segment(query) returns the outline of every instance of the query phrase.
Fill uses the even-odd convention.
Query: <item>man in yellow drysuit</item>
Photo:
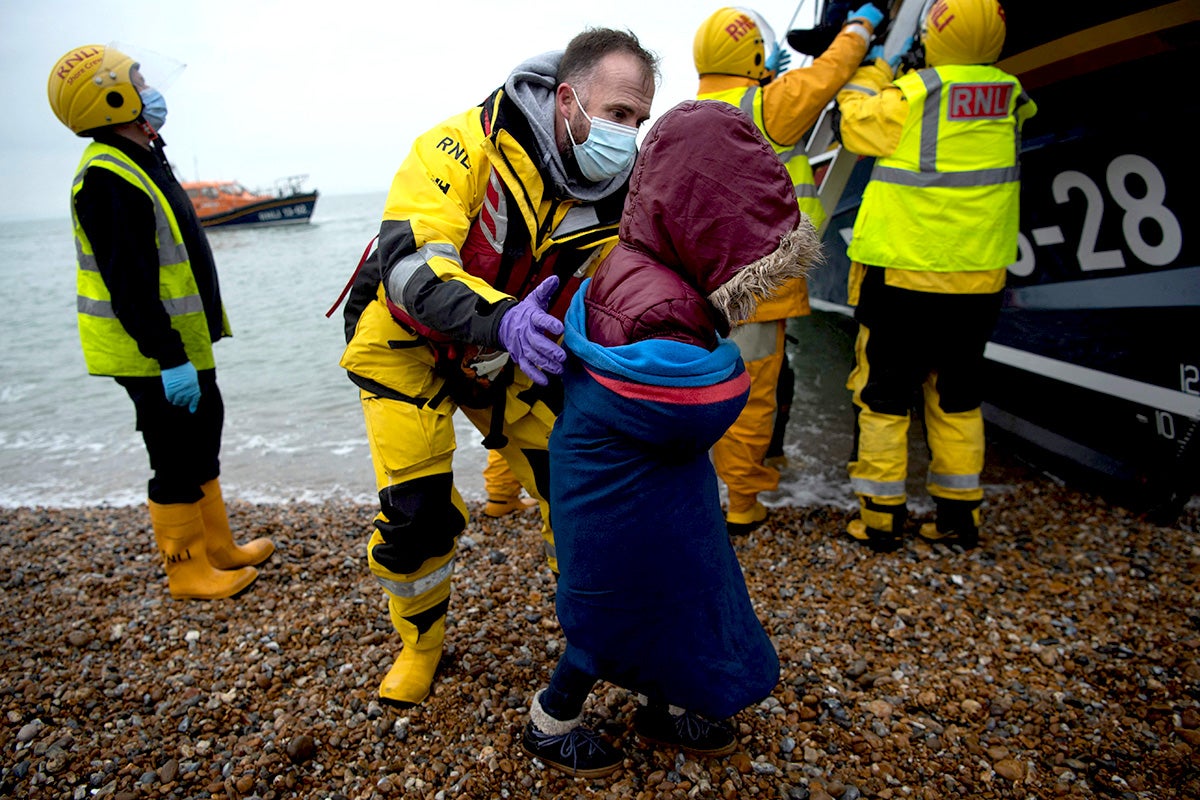
[[[1019,152],[1022,123],[1037,111],[1016,78],[995,67],[1006,33],[1004,14],[998,0],[937,0],[922,22],[920,36],[926,66],[893,79],[894,65],[880,58],[859,70],[838,97],[843,144],[852,152],[877,158],[854,225],[851,246],[850,304],[857,306],[856,364],[848,379],[856,415],[855,452],[848,466],[852,488],[859,499],[861,515],[847,526],[851,537],[881,551],[897,548],[908,515],[906,489],[909,413],[923,391],[925,426],[931,457],[926,486],[936,505],[936,521],[920,526],[921,538],[969,547],[977,545],[983,492],[979,478],[984,462],[984,429],[980,405],[984,349],[998,316],[1007,265],[1016,260],[1019,210]]]
[[[348,344],[340,362],[360,391],[380,503],[368,547],[369,566],[387,594],[391,620],[405,645],[378,690],[382,701],[404,708],[427,698],[443,646],[457,538],[467,523],[467,509],[453,482],[454,412],[460,409],[485,436],[485,447],[499,450],[525,489],[541,503],[544,542],[550,569],[558,571],[548,507],[548,436],[561,403],[562,317],[576,289],[615,244],[640,124],[648,119],[658,76],[658,61],[628,32],[593,28],[573,38],[565,50],[545,53],[523,63],[482,103],[441,123],[419,137],[394,177],[381,223],[378,249],[357,277],[344,312]]]
[[[722,100],[743,109],[785,164],[792,179],[799,207],[819,231],[825,220],[803,140],[821,113],[862,61],[883,13],[869,2],[850,15],[834,42],[808,67],[782,73],[786,53],[775,41],[769,27],[756,12],[727,6],[711,14],[697,30],[694,40],[694,62],[699,75],[698,99]],[[781,373],[786,381],[792,373],[786,366],[785,341],[786,319],[810,313],[806,281],[797,277],[770,299],[761,303],[753,317],[733,330],[732,337],[739,346],[751,380],[751,393],[742,413],[712,450],[716,471],[728,489],[727,527],[731,535],[744,535],[759,525],[767,518],[767,509],[758,499],[758,493],[777,489],[780,471],[765,460],[779,411],[776,392]]]

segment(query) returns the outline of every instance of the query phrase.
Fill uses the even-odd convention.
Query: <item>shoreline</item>
[[[629,728],[633,700],[624,690],[601,683],[583,713],[627,755],[623,769],[604,781],[572,779],[540,767],[519,750],[529,697],[549,678],[563,641],[553,611],[554,580],[542,562],[537,513],[491,521],[470,501],[473,518],[462,538],[448,622],[447,647],[430,699],[402,713],[377,703],[376,688],[399,648],[382,595],[365,565],[365,547],[374,505],[350,501],[282,505],[228,504],[238,539],[270,535],[279,549],[241,598],[208,603],[171,600],[154,551],[148,516],[142,507],[0,508],[1,663],[0,793],[16,797],[347,797],[830,798],[1188,797],[1200,795],[1200,513],[1192,502],[1174,527],[1161,527],[1103,499],[1046,481],[1018,478],[986,501],[982,547],[965,553],[910,540],[897,554],[874,554],[839,533],[852,514],[833,507],[775,507],[766,526],[734,542],[754,604],[780,655],[782,676],[772,696],[736,716],[740,748],[727,758],[699,760],[639,743]]]

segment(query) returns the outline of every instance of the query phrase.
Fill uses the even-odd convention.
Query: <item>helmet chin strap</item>
[[[171,165],[164,151],[165,141],[159,133],[143,118],[139,116],[137,123],[142,131],[149,138],[149,149],[166,168],[171,172]]]
[[[159,134],[144,118],[139,115],[137,123],[142,131],[148,138],[151,142],[162,139]]]

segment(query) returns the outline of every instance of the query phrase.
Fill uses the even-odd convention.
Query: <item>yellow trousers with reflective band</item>
[[[778,470],[762,463],[771,441],[777,409],[777,384],[784,358],[786,319],[761,322],[749,322],[732,329],[731,338],[738,344],[751,384],[750,393],[745,407],[737,419],[711,450],[716,471],[728,488],[729,504],[727,520],[731,522],[747,522],[738,515],[745,516],[754,509],[759,492],[776,490],[780,476]]]
[[[415,626],[418,636],[444,616],[448,601],[458,538],[468,520],[467,508],[452,479],[453,455],[456,443],[452,414],[459,409],[486,435],[493,410],[459,408],[446,398],[434,408],[359,391],[381,505],[368,546],[369,567],[386,592],[394,625],[401,635],[412,634],[409,625]],[[530,407],[515,396],[529,385],[527,379],[508,388],[504,429],[509,444],[502,451],[513,473],[533,498],[538,499],[543,517],[542,535],[550,569],[557,571],[553,533],[546,521],[549,512],[543,494],[548,466],[547,440],[555,417],[541,402]]]
[[[884,413],[873,409],[863,400],[863,391],[871,377],[871,364],[866,353],[871,334],[867,327],[860,325],[855,347],[856,361],[847,383],[856,409],[856,445],[854,459],[847,465],[853,491],[859,496],[864,521],[869,527],[892,532],[888,507],[902,507],[906,502],[909,414]],[[977,501],[984,497],[979,478],[984,462],[984,425],[980,408],[951,412],[944,411],[938,389],[938,373],[930,370],[922,383],[925,428],[931,459],[926,487],[932,497],[950,500]]]

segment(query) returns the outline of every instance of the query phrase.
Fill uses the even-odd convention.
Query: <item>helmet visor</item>
[[[776,42],[775,35],[771,27],[762,16],[755,11],[749,8],[739,7],[738,11],[748,16],[755,22],[759,29],[760,35],[764,43],[764,48],[768,56],[770,54],[772,47]]]
[[[154,87],[160,91],[166,91],[185,69],[186,64],[177,60],[139,46],[118,42],[112,42],[106,48],[101,70],[113,70],[119,74],[126,66],[126,62],[131,60],[132,64],[128,65],[130,81],[138,91],[148,86]]]

